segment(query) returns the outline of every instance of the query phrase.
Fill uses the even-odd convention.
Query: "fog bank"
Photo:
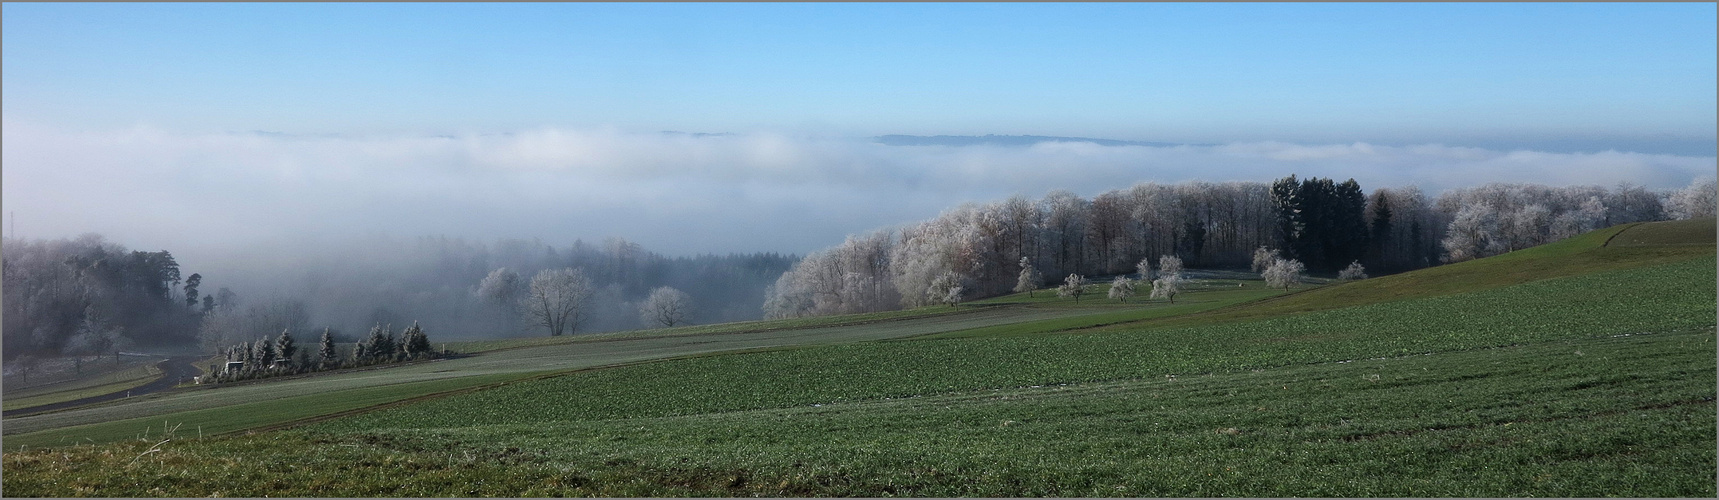
[[[1087,142],[1042,142],[1031,145],[891,146],[866,138],[806,137],[775,133],[691,134],[592,129],[537,129],[514,133],[437,136],[297,136],[263,133],[190,134],[148,127],[96,132],[59,130],[8,120],[3,131],[4,211],[18,213],[20,237],[57,238],[93,231],[140,249],[171,248],[188,266],[228,259],[266,260],[270,248],[309,247],[356,239],[442,235],[488,241],[498,238],[540,238],[554,246],[619,236],[669,255],[766,251],[801,253],[840,242],[846,234],[928,217],[965,201],[999,199],[1016,193],[1037,196],[1059,187],[1086,196],[1144,181],[1264,181],[1290,174],[1355,179],[1367,186],[1418,185],[1430,193],[1489,182],[1531,182],[1550,185],[1638,183],[1655,190],[1680,187],[1715,170],[1716,158],[1627,152],[1569,153],[1494,150],[1437,145],[1303,144],[1260,142],[1199,146],[1103,145]]]

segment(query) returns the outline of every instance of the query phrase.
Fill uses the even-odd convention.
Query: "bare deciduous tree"
[[[532,325],[545,327],[552,336],[575,333],[577,327],[586,317],[586,303],[593,292],[592,283],[581,270],[572,268],[542,270],[532,280],[522,306],[525,316]]]
[[[685,323],[686,317],[690,311],[691,303],[691,297],[680,290],[665,286],[654,289],[640,307],[641,319],[647,326],[658,327],[671,327]]]

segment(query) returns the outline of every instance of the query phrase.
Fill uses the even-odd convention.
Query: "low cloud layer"
[[[68,132],[7,121],[3,133],[4,210],[17,213],[21,237],[59,237],[94,231],[135,249],[169,249],[184,257],[217,257],[274,246],[294,247],[355,237],[441,235],[486,241],[499,237],[538,238],[557,245],[618,235],[668,254],[743,251],[803,252],[834,244],[850,233],[925,218],[962,202],[995,200],[1018,193],[1036,197],[1057,188],[1087,196],[1144,181],[1266,181],[1289,174],[1356,179],[1366,188],[1415,184],[1430,192],[1491,182],[1531,182],[1552,185],[1638,183],[1653,189],[1680,187],[1716,171],[1716,158],[1615,152],[1576,154],[1492,150],[1434,145],[1395,147],[1364,144],[1306,145],[1270,142],[1178,147],[1108,146],[1077,142],[1050,142],[1029,146],[889,146],[862,139],[810,138],[776,134],[705,135],[557,129],[447,137],[310,137],[263,134],[186,134],[147,128],[107,132]]]

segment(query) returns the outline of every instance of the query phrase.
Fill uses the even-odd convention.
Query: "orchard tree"
[[[686,316],[690,313],[691,299],[689,295],[677,289],[665,286],[654,289],[640,307],[641,318],[645,325],[651,327],[671,327],[686,323]]]
[[[1159,277],[1152,282],[1153,287],[1149,298],[1162,298],[1167,299],[1170,303],[1174,304],[1174,297],[1179,294],[1183,285],[1183,279],[1179,273],[1165,273],[1161,272]]]
[[[1077,274],[1070,274],[1065,280],[1063,285],[1059,286],[1057,290],[1059,297],[1073,297],[1077,303],[1080,297],[1087,292],[1087,288],[1090,283],[1084,276]]]
[[[1160,257],[1159,262],[1158,278],[1152,282],[1153,286],[1150,298],[1165,298],[1174,304],[1174,296],[1180,293],[1184,281],[1182,260],[1175,256],[1165,255]]]
[[[1262,275],[1268,286],[1274,288],[1281,287],[1286,290],[1293,284],[1303,279],[1306,268],[1304,264],[1294,259],[1277,259]]]
[[[1151,261],[1150,257],[1144,257],[1136,265],[1136,271],[1139,276],[1138,280],[1142,282],[1148,282],[1153,279]]]
[[[1360,262],[1356,261],[1338,273],[1338,279],[1346,281],[1364,279],[1368,278],[1364,268]]]
[[[1135,281],[1131,280],[1124,276],[1119,275],[1112,281],[1107,297],[1125,302],[1127,299],[1135,294]]]
[[[944,273],[937,276],[928,288],[926,293],[928,297],[934,298],[937,302],[954,307],[961,302],[965,293],[964,278],[954,273]]]
[[[1022,257],[1019,263],[1021,270],[1017,277],[1017,281],[1013,290],[1018,293],[1022,292],[1029,293],[1029,297],[1033,296],[1033,292],[1039,288],[1043,280],[1042,274],[1032,265],[1027,257]]]
[[[542,270],[532,280],[523,302],[524,314],[533,326],[541,326],[547,329],[551,336],[576,333],[576,327],[588,317],[587,303],[594,292],[592,282],[580,269],[572,268]]]

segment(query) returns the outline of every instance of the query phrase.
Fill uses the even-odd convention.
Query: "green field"
[[[899,320],[854,322],[836,326],[690,335],[633,335],[627,338],[571,342],[559,340],[546,346],[497,350],[476,356],[403,366],[340,372],[319,376],[241,384],[193,387],[183,391],[150,395],[91,407],[5,420],[4,443],[8,446],[49,446],[67,442],[130,436],[165,421],[217,427],[223,418],[216,409],[244,405],[247,421],[267,426],[301,419],[304,401],[365,398],[380,389],[399,399],[491,383],[491,376],[523,378],[547,372],[572,370],[691,355],[820,344],[847,343],[935,333],[1041,319],[1093,313],[1092,309],[1036,308],[960,308],[952,314],[941,311],[911,315]],[[443,384],[421,384],[441,380],[457,380]]]
[[[774,328],[769,322],[470,347],[496,349],[471,357],[412,366],[166,395],[158,399],[6,421],[3,487],[9,495],[211,496],[1715,496],[1715,262],[1710,228],[1694,223],[1655,223],[1612,228],[1534,249],[1411,273],[1284,293],[1213,279],[1171,304],[1015,296],[871,317],[827,318]],[[278,429],[291,429],[211,437],[211,430]],[[286,395],[257,401],[268,390]]]
[[[162,372],[152,363],[126,367],[122,369],[80,378],[61,383],[52,384],[24,389],[7,391],[3,403],[3,410],[27,408],[113,393],[141,386],[157,379]]]

